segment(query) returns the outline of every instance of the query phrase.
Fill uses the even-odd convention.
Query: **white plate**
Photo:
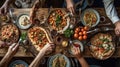
[[[20,24],[22,23],[20,22],[24,22],[23,18],[26,17],[29,19],[30,19],[29,15],[27,14],[23,14],[19,15],[19,16],[17,20],[17,26],[21,29],[27,29],[33,24],[31,22],[25,26]]]
[[[96,24],[95,24],[90,27],[95,27],[97,24],[98,26],[98,24],[100,21],[100,15],[99,14],[95,9],[89,8],[90,9],[86,9],[85,12],[84,10],[81,16],[81,20],[83,25],[86,26],[86,22],[84,22],[83,18],[85,13],[88,11],[91,11],[95,13],[97,17],[97,19]]]
[[[78,40],[73,40],[73,43],[72,45],[71,43],[70,45],[70,49],[69,50],[70,54],[73,54],[71,50],[72,46],[74,46],[73,44],[78,44],[79,45],[80,45],[81,52],[83,52],[84,48],[82,42],[81,42]]]
[[[70,61],[65,55],[59,54],[57,54],[49,58],[48,65],[47,67],[52,67],[52,63],[54,59],[58,56],[63,56],[66,62],[67,62],[66,67],[71,67]]]

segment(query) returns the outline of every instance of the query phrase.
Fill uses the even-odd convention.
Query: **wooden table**
[[[14,57],[33,57],[33,55],[29,52],[25,52],[25,48],[24,48],[21,46],[20,46],[18,51],[15,55]],[[29,14],[31,9],[15,9],[14,13],[17,17],[18,16],[23,13],[25,13]],[[104,23],[108,22],[112,22],[106,17],[105,10],[102,8],[93,8],[95,9],[99,12],[100,16],[104,16],[106,19]],[[87,46],[85,46],[83,54],[85,58],[86,56],[88,58],[93,56],[91,55],[89,50]],[[116,48],[116,50],[112,57],[116,58],[120,57],[120,46],[117,45]],[[43,14],[48,15],[48,9],[46,8],[42,8],[38,10],[41,12],[37,14]],[[0,57],[3,57],[7,51],[7,48],[1,48],[0,51]],[[120,8],[116,10],[118,11],[118,14],[120,14]],[[23,29],[22,31],[24,31]],[[100,24],[101,24],[101,23],[100,22]],[[120,44],[119,43],[119,45],[120,45]]]

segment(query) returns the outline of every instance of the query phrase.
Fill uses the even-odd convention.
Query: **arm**
[[[70,12],[74,14],[76,12],[74,10],[74,6],[72,0],[66,0],[67,8]]]
[[[6,14],[8,10],[9,5],[16,0],[6,0],[5,2],[0,9],[0,14]]]
[[[17,48],[18,48],[19,44],[14,44],[16,43],[12,44],[9,48],[8,51],[1,61],[0,62],[0,67],[4,67],[4,65],[7,65],[12,58],[16,52]]]
[[[114,5],[114,0],[103,0],[103,1],[105,8],[106,13],[109,18],[115,25],[115,33],[118,35],[120,35],[120,20],[117,14],[117,12]]]
[[[81,65],[81,67],[89,67],[88,63],[86,61],[83,57],[79,48],[80,47],[74,47],[72,51],[73,55],[77,58]]]
[[[40,51],[39,53],[33,61],[29,66],[30,67],[38,67],[41,59],[45,54],[47,51],[51,51],[52,49],[52,44],[48,44],[48,42]]]

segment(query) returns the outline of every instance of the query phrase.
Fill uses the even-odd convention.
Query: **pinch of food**
[[[29,23],[26,22],[21,22],[21,25],[25,26]]]

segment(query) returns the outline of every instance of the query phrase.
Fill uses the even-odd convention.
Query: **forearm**
[[[114,5],[114,0],[103,0],[103,1],[105,8],[106,13],[110,20],[114,23],[115,23],[120,20],[117,14],[117,12]]]
[[[29,66],[30,67],[38,67],[41,59],[45,54],[45,51],[43,50],[42,49],[33,61]]]
[[[5,3],[6,4],[10,5],[12,3],[16,1],[14,0],[6,0]]]
[[[12,56],[11,55],[7,53],[0,62],[0,67],[4,67],[4,65],[7,65],[12,58]]]
[[[79,58],[78,59],[81,65],[81,67],[89,67],[88,63],[86,61],[83,57]]]

